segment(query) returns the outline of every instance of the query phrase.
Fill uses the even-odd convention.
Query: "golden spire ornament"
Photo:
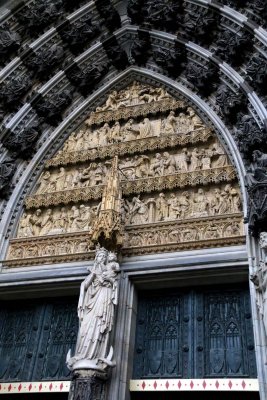
[[[112,162],[111,167],[108,173],[106,184],[103,191],[102,200],[98,207],[97,216],[94,223],[92,231],[92,241],[100,244],[107,248],[112,249],[120,247],[122,245],[123,235],[123,229],[121,215],[121,204],[122,192],[120,186],[120,176],[118,166],[118,156],[115,156]]]

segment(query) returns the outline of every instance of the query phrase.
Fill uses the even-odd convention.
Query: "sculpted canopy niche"
[[[12,266],[86,259],[94,256],[92,236],[92,228],[100,210],[101,200],[109,170],[116,155],[118,159],[118,168],[122,193],[120,211],[124,232],[122,240],[122,253],[127,255],[231,245],[244,243],[240,192],[238,186],[235,171],[212,129],[206,126],[193,109],[184,102],[174,99],[163,89],[134,82],[131,86],[119,92],[112,91],[103,105],[90,114],[82,126],[70,135],[63,147],[52,159],[48,160],[32,194],[26,199],[23,213],[19,221],[16,238],[11,239],[5,265]]]

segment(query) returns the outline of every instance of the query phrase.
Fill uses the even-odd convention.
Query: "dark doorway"
[[[153,393],[149,392],[143,393],[135,392],[137,393],[131,393],[131,400],[194,400],[198,399],[205,400],[240,400],[238,399],[247,400],[259,400],[259,393],[255,392],[195,392],[190,393],[184,392],[172,392],[168,393],[164,392]]]

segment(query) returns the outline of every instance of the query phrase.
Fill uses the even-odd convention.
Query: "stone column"
[[[100,372],[91,370],[84,370],[75,370],[72,378],[68,400],[104,400],[105,396],[105,384],[108,377],[107,373]]]
[[[267,245],[267,233],[263,231],[260,235],[260,239],[256,238],[250,237],[248,250],[249,252],[250,276],[250,285],[251,303],[253,319],[253,324],[255,347],[255,353],[256,357],[258,378],[259,382],[260,398],[261,400],[265,400],[267,397],[267,365],[266,367],[267,359],[267,333],[264,324],[263,316],[264,310],[264,292],[267,294],[262,285],[265,272],[263,271],[266,267]],[[267,312],[266,307],[265,308],[265,312]]]

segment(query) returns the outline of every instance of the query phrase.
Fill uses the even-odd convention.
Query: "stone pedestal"
[[[107,373],[97,371],[89,370],[74,370],[68,400],[104,400],[105,396],[105,384],[108,377]]]

